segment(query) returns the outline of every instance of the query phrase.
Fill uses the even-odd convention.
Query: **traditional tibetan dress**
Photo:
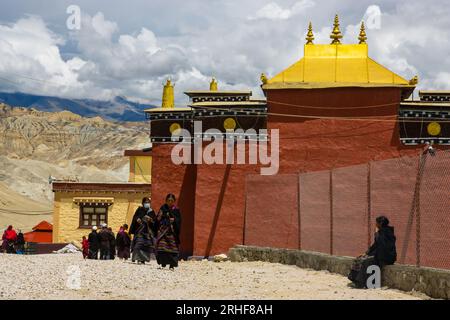
[[[136,261],[141,263],[150,262],[151,254],[154,250],[154,236],[152,228],[153,223],[149,216],[144,216],[143,220],[138,225],[134,240],[134,245],[132,253],[132,261]]]
[[[168,265],[173,268],[178,266],[178,261],[180,240],[179,236],[181,223],[181,215],[179,209],[175,206],[170,207],[166,204],[161,207],[160,211],[162,214],[161,220],[157,222],[157,234],[156,245],[157,255],[156,255],[158,264],[164,267]],[[174,218],[174,222],[170,222],[170,218]]]

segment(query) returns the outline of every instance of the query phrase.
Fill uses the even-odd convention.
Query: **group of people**
[[[18,234],[14,229],[12,225],[9,225],[2,235],[2,240],[1,251],[2,253],[17,254],[23,254],[25,245],[25,241],[23,233],[19,230]]]
[[[101,229],[98,233],[96,225],[92,227],[92,231],[89,235],[87,240],[84,235],[82,241],[83,257],[91,259],[98,259],[100,255],[101,260],[115,259],[116,253],[119,258],[124,259],[130,258],[128,253],[128,256],[122,254],[121,245],[123,238],[129,238],[127,232],[128,226],[125,224],[121,226],[119,231],[115,237],[111,227],[109,227],[105,224],[101,224]]]
[[[99,255],[101,260],[114,259],[117,253],[118,258],[126,260],[131,257],[132,262],[143,264],[150,261],[152,253],[154,254],[159,265],[164,269],[167,265],[172,271],[178,265],[180,238],[181,216],[179,208],[175,205],[176,199],[173,194],[168,194],[165,200],[165,204],[161,206],[157,213],[152,209],[150,199],[145,196],[142,200],[142,205],[136,211],[134,215],[128,232],[128,225],[124,224],[120,229],[116,236],[106,224],[101,225],[101,231],[97,233],[97,227],[93,225],[92,230],[87,239],[83,236],[83,254],[84,258],[93,259],[98,259]]]

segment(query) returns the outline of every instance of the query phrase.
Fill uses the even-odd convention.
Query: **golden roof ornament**
[[[164,84],[162,99],[162,108],[174,108],[174,89],[172,84],[170,78],[168,78],[165,85]]]
[[[210,91],[218,91],[218,84],[217,80],[213,77],[210,83]]]
[[[366,44],[367,36],[365,30],[364,20],[363,22],[362,20],[361,24],[360,33],[358,38],[359,40],[359,44]]]
[[[331,39],[333,40],[331,44],[341,44],[340,39],[343,37],[341,32],[339,28],[339,18],[337,14],[336,13],[334,21],[334,25],[333,30],[330,36]]]
[[[416,76],[415,76],[410,80],[409,81],[409,85],[417,85],[419,81],[417,74]]]
[[[312,24],[313,23],[309,22],[308,31],[306,38],[307,42],[305,43],[308,45],[313,44],[314,36],[312,29]]]
[[[261,81],[263,84],[267,84],[268,83],[268,79],[264,73],[262,73],[260,77]]]

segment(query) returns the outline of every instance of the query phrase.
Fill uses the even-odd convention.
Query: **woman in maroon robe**
[[[120,229],[116,236],[117,256],[121,259],[128,260],[130,257],[130,251],[131,239],[127,231],[128,229],[128,225],[124,224]]]

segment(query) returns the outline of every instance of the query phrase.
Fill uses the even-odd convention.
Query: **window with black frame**
[[[80,206],[80,228],[90,228],[95,225],[95,226],[99,226],[104,223],[107,224],[108,209],[108,205],[97,205],[85,204]]]

